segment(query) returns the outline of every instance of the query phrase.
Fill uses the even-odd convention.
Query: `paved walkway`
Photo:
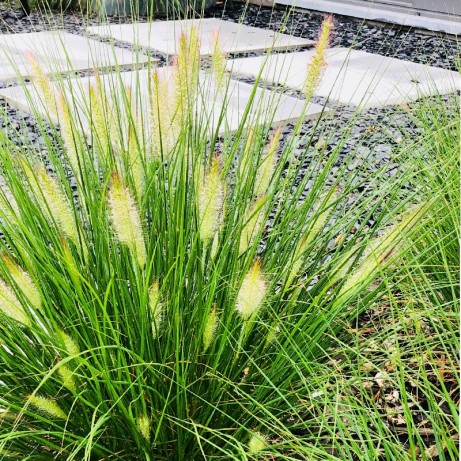
[[[48,73],[58,73],[127,67],[132,70],[146,65],[150,58],[146,54],[115,47],[97,40],[102,36],[129,43],[136,49],[140,46],[168,54],[176,54],[179,33],[188,31],[192,25],[198,27],[201,40],[200,54],[208,56],[214,49],[214,35],[218,34],[224,53],[255,52],[270,52],[262,55],[228,60],[227,69],[232,75],[244,75],[254,79],[258,76],[281,89],[301,90],[313,51],[293,51],[295,48],[313,46],[312,41],[216,19],[182,21],[160,21],[122,25],[100,26],[87,28],[94,38],[86,38],[62,32],[43,32],[0,36],[0,81],[12,81],[30,77],[32,68],[25,57],[26,51],[31,52]],[[437,93],[443,94],[461,90],[461,76],[454,72],[344,48],[330,48],[327,53],[327,65],[316,94],[335,102],[366,108],[399,104]],[[215,127],[222,109],[226,107],[223,127],[230,131],[237,129],[251,94],[251,86],[234,78],[230,80],[228,98],[225,102],[213,82],[207,84],[209,93],[203,93],[197,108],[209,115],[210,127]],[[301,99],[261,88],[256,91],[257,104],[251,115],[255,119],[269,113],[269,105],[278,103],[273,122],[277,124],[292,122],[301,116],[304,103]],[[139,75],[134,71],[122,73],[122,82],[114,83],[118,78],[117,72],[103,77],[112,97],[117,98],[124,85],[141,87],[144,100],[149,100],[148,94],[147,71],[140,71]],[[38,94],[31,85],[27,87],[18,86],[0,90],[0,96],[21,109],[31,111],[31,107],[41,107],[37,102]],[[88,87],[95,83],[92,77],[64,79],[69,100],[80,101],[74,105],[78,112],[88,94]],[[318,117],[323,108],[311,103],[306,114],[307,119]],[[169,68],[161,68],[166,79],[170,79]],[[201,78],[202,86],[206,86],[204,72]],[[150,59],[151,67],[156,64],[156,60]]]

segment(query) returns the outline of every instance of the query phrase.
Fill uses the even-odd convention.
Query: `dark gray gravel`
[[[371,23],[340,15],[334,15],[335,27],[331,45],[347,47],[353,46],[357,49],[386,56],[390,56],[414,62],[428,64],[446,69],[457,70],[461,59],[461,45],[453,36],[441,35],[417,31],[407,27],[378,23]],[[209,15],[222,17],[233,22],[242,19],[243,23],[259,27],[285,31],[294,35],[310,39],[316,39],[321,24],[326,14],[317,12],[305,10],[301,12],[284,9],[274,9],[250,6],[246,9],[242,3],[228,3],[223,13],[219,8],[209,11]]]

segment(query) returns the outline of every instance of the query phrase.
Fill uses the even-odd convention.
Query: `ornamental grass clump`
[[[393,240],[395,252],[344,297],[341,292],[354,270],[367,257],[374,234],[395,220],[403,205],[398,193],[414,172],[410,170],[391,179],[379,168],[365,179],[375,187],[371,195],[358,188],[357,177],[331,174],[340,149],[311,158],[308,149],[297,148],[301,141],[311,144],[313,132],[304,132],[301,118],[288,136],[270,129],[272,114],[262,110],[250,110],[256,99],[252,98],[236,132],[215,136],[194,108],[207,86],[199,78],[198,34],[193,30],[189,39],[183,35],[170,80],[160,70],[150,69],[150,100],[136,101],[137,87],[127,88],[116,73],[110,93],[106,86],[107,76],[98,77],[88,96],[89,132],[70,109],[78,96],[55,92],[65,122],[60,135],[42,124],[42,135],[47,141],[47,158],[35,158],[34,153],[1,138],[0,248],[2,256],[0,267],[0,368],[0,409],[9,416],[0,419],[0,453],[4,459],[64,460],[81,459],[158,460],[253,459],[280,454],[285,459],[294,459],[311,445],[292,430],[292,423],[302,417],[297,411],[299,380],[309,379],[310,368],[301,362],[294,367],[288,359],[301,339],[307,362],[314,362],[329,342],[329,336],[361,308],[358,299],[375,299],[380,284],[371,286],[386,265],[405,250],[405,232]],[[230,84],[218,68],[200,74],[209,80],[224,78],[223,99]],[[339,279],[334,277],[353,253],[350,270]],[[373,217],[374,228],[361,227],[352,232],[358,218],[365,223]],[[418,194],[408,195],[407,202],[419,202]],[[354,159],[352,155],[342,159],[345,166]],[[303,166],[309,158],[312,166],[306,170]],[[104,116],[110,106],[110,119]]]

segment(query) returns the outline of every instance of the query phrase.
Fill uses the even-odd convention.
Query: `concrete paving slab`
[[[461,89],[461,77],[459,73],[360,51],[351,50],[344,48],[330,48],[326,55],[326,66],[320,83],[314,94],[344,104],[352,104],[363,109],[391,105],[396,105],[425,96],[449,93]],[[308,51],[283,54],[274,54],[268,57],[254,57],[228,60],[227,69],[237,74],[255,77],[260,73],[263,80],[301,91],[304,85],[308,65],[315,51]]]
[[[313,45],[313,41],[276,32],[213,18],[202,19],[167,21],[156,21],[148,23],[140,23],[120,25],[116,24],[88,27],[87,31],[91,34],[111,37],[117,40],[152,49],[168,55],[177,54],[179,37],[182,32],[187,33],[193,25],[198,29],[200,37],[200,52],[201,56],[212,55],[214,48],[213,34],[217,31],[223,52],[228,53],[233,53],[249,51],[260,51],[270,49],[288,49]]]
[[[140,53],[133,53],[129,50],[119,48],[84,37],[60,31],[0,35],[0,81],[7,82],[18,80],[18,75],[24,78],[31,78],[31,67],[26,57],[26,52],[31,52],[47,73],[59,73],[77,71],[83,71],[96,68],[103,69],[119,67],[123,68],[132,67],[136,68],[147,64],[149,57]]]
[[[231,80],[227,92],[218,87],[215,82],[209,75],[202,72],[200,76],[200,88],[196,106],[196,113],[201,122],[207,124],[210,134],[215,132],[219,125],[219,135],[237,130],[244,116],[248,103],[252,97],[253,86],[248,84]],[[310,104],[304,114],[305,101],[261,88],[257,88],[254,97],[254,102],[246,120],[246,125],[254,125],[270,123],[273,127],[296,121],[303,115],[307,119],[317,119],[325,108],[316,104]],[[150,119],[144,114],[150,114],[149,98],[149,88],[153,70],[143,69],[138,71],[124,72],[118,75],[109,73],[100,76],[102,85],[113,100],[123,101],[122,92],[126,87],[130,87],[133,100],[132,104],[145,120]],[[65,93],[68,101],[72,101],[72,110],[77,112],[85,132],[89,132],[88,112],[84,108],[89,106],[89,87],[97,85],[94,75],[80,78],[73,78],[54,83],[56,97],[59,90]],[[38,114],[46,118],[49,114],[42,103],[39,95],[34,86],[28,85],[11,87],[0,90],[0,97],[16,108],[34,114],[33,108],[38,108]],[[155,70],[161,79],[166,79],[171,86],[171,67],[162,67]],[[50,116],[54,122],[59,123],[58,117]],[[58,89],[58,85],[65,85]]]
[[[246,120],[247,125],[256,125],[262,123],[270,123],[273,127],[294,122],[304,115],[305,119],[317,119],[326,108],[316,104],[310,104],[303,113],[305,102],[299,99],[258,87],[252,97],[253,85],[231,80],[227,92],[221,89],[209,75],[202,72],[200,76],[200,95],[197,99],[196,112],[202,123],[206,123],[210,134],[215,132],[219,125],[219,134],[234,132],[242,121],[249,101],[254,97],[254,102]],[[121,95],[124,88],[130,87],[133,98],[133,107],[137,107],[144,120],[150,119],[144,114],[150,113],[149,100],[149,88],[153,70],[143,69],[135,72],[124,72],[118,75],[109,73],[100,76],[101,82],[107,94],[110,94],[112,99],[123,100]],[[88,131],[89,124],[84,107],[88,107],[90,86],[96,86],[96,80],[94,76],[66,79],[59,83],[62,87],[58,90],[58,82],[53,84],[56,97],[59,90],[65,93],[68,101],[73,101],[73,110],[78,113],[85,131]],[[28,85],[11,87],[0,90],[0,96],[13,106],[26,112],[33,113],[33,108],[38,108],[38,115],[45,117],[50,114],[43,106],[39,94],[33,85]],[[155,70],[161,79],[166,79],[171,86],[171,67],[162,67]],[[55,123],[59,122],[58,117],[51,117]]]

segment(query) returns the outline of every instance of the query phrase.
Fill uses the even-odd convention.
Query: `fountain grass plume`
[[[31,324],[30,317],[26,313],[20,301],[10,286],[7,285],[4,281],[0,279],[0,310],[8,317],[27,326]]]
[[[67,416],[63,410],[59,406],[56,402],[46,397],[42,396],[34,395],[28,396],[28,403],[39,410],[41,412],[51,417],[66,420]]]
[[[224,193],[224,187],[221,179],[221,175],[218,157],[213,157],[209,169],[198,174],[199,182],[197,194],[198,221],[201,239],[205,242],[212,240],[218,228],[222,208]]]
[[[315,47],[314,53],[308,65],[303,91],[307,101],[308,101],[313,97],[315,90],[318,86],[324,69],[326,65],[325,56],[326,50],[330,42],[332,32],[334,24],[332,16],[327,16],[324,21]]]
[[[267,295],[268,288],[268,284],[262,269],[260,260],[256,260],[252,265],[249,271],[245,276],[238,292],[236,303],[236,309],[244,320],[250,320],[260,310]]]
[[[18,288],[22,291],[27,300],[31,305],[35,309],[40,310],[42,306],[42,300],[41,295],[36,285],[29,274],[25,271],[18,265],[7,255],[3,255],[3,260],[5,264],[9,271],[10,276],[15,283]]]
[[[123,183],[120,177],[115,172],[112,176],[112,182],[108,197],[108,203],[113,227],[117,238],[120,242],[128,247],[140,268],[145,266],[147,257],[143,232],[139,211],[135,202],[129,190]]]

